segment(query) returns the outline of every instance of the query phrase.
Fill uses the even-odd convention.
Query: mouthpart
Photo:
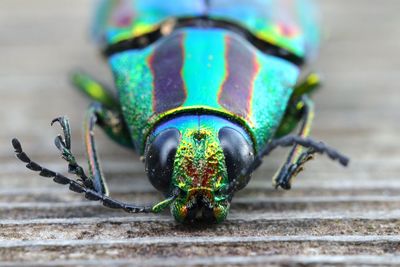
[[[203,187],[199,187],[197,188],[193,188],[186,192],[187,193],[183,192],[181,196],[178,197],[172,206],[171,211],[173,215],[178,222],[189,224],[200,223],[211,224],[218,223],[224,220],[227,216],[229,209],[230,204],[229,201],[222,197],[216,195],[212,189]]]

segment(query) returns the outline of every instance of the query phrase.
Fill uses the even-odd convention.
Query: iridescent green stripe
[[[153,89],[154,79],[149,62],[153,51],[152,47],[145,50],[132,50],[122,53],[117,54],[110,58],[110,63],[114,76],[116,86],[118,89],[119,97],[123,114],[127,125],[130,131],[135,147],[139,153],[143,153],[144,147],[144,143],[147,133],[145,130],[151,128],[153,124],[148,120],[154,115],[153,108]]]
[[[211,30],[203,30],[192,29],[186,31],[184,43],[184,62],[182,71],[182,75],[187,93],[187,98],[183,106],[203,105],[212,108],[220,108],[218,101],[218,94],[225,80],[227,74],[225,52],[226,47],[225,42],[225,32],[221,30],[209,29]]]
[[[254,81],[254,87],[251,105],[251,117],[249,118],[252,123],[253,133],[257,142],[257,149],[261,149],[265,145],[265,141],[272,138],[280,123],[287,107],[287,104],[293,91],[293,88],[297,81],[299,74],[299,69],[291,63],[276,57],[269,56],[258,53],[259,71]]]

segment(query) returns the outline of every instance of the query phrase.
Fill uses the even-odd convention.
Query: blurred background
[[[254,265],[293,263],[370,264],[393,264],[400,261],[400,144],[398,140],[400,128],[399,90],[400,50],[400,0],[320,0],[324,38],[320,55],[313,68],[321,72],[324,78],[324,88],[314,96],[317,110],[312,136],[325,141],[350,156],[352,160],[349,169],[343,169],[323,157],[317,157],[298,178],[290,192],[272,190],[271,177],[284,158],[285,150],[275,153],[267,159],[248,187],[235,198],[229,220],[221,225],[208,228],[191,229],[176,225],[169,214],[133,216],[102,208],[98,204],[85,201],[82,196],[71,193],[67,189],[28,171],[14,157],[10,143],[11,137],[19,137],[25,149],[35,160],[52,169],[65,172],[67,165],[60,159],[52,141],[59,130],[50,126],[50,121],[61,114],[71,118],[73,148],[81,163],[85,162],[81,133],[82,119],[89,102],[68,84],[68,73],[77,67],[86,70],[108,83],[113,84],[107,66],[88,36],[93,6],[91,1],[71,0],[0,0],[0,263],[38,261],[62,264],[100,265],[105,263],[119,265],[134,263],[149,265],[239,264]],[[147,180],[143,166],[134,154],[119,147],[106,138],[101,131],[96,131],[97,141],[105,172],[109,179],[112,195],[118,198],[140,203],[152,202],[160,198]]]

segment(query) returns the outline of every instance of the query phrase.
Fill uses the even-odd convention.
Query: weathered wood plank
[[[322,157],[318,157],[297,180],[292,191],[286,192],[272,190],[271,177],[282,162],[284,151],[273,154],[255,174],[247,189],[237,194],[228,221],[213,227],[190,228],[176,224],[169,214],[133,216],[101,207],[98,203],[90,202],[60,186],[25,169],[13,156],[10,139],[15,136],[20,137],[27,151],[39,162],[58,171],[65,171],[67,166],[60,158],[52,142],[59,129],[51,129],[49,122],[54,117],[65,114],[72,119],[74,152],[78,154],[80,163],[85,161],[81,138],[81,120],[88,102],[70,87],[66,73],[77,66],[87,69],[111,84],[111,75],[87,36],[92,5],[90,1],[70,0],[1,0],[0,5],[0,122],[0,266],[37,266],[37,260],[44,266],[230,266],[353,265],[372,266],[397,265],[400,261],[400,144],[398,140],[400,110],[397,103],[400,98],[398,68],[400,33],[400,0],[386,0],[378,4],[373,0],[319,0],[323,14],[324,42],[316,67],[325,75],[325,87],[316,97],[317,113],[313,135],[342,150],[352,157],[350,169],[344,170]],[[160,199],[145,177],[143,164],[130,152],[118,147],[97,130],[99,148],[114,197],[140,203],[156,201]]]
[[[192,229],[186,226],[178,225],[169,218],[157,218],[151,216],[136,218],[123,217],[119,218],[73,219],[49,219],[14,221],[0,221],[3,233],[0,233],[0,240],[7,241],[35,240],[39,241],[45,239],[54,240],[80,240],[84,238],[89,239],[93,238],[105,240],[110,239],[123,240],[135,237],[187,237],[198,236],[219,237],[221,232],[229,233],[230,237],[267,236],[290,236],[294,235],[315,236],[325,232],[336,236],[347,235],[371,235],[372,229],[374,235],[399,235],[399,231],[400,219],[392,219],[372,218],[368,219],[352,218],[340,219],[326,218],[297,218],[293,217],[277,219],[265,218],[251,218],[242,219],[241,216],[246,217],[245,212],[241,212],[221,225],[209,228]],[[69,229],[66,233],[65,228]]]
[[[123,255],[124,258],[140,258],[144,259],[157,256],[168,257],[194,257],[205,256],[212,257],[221,256],[268,255],[271,251],[275,254],[298,255],[313,255],[317,253],[333,255],[357,255],[364,254],[380,256],[393,254],[400,249],[400,236],[353,236],[282,236],[260,237],[233,237],[229,236],[209,237],[191,237],[183,238],[179,237],[157,238],[136,238],[125,240],[90,240],[36,241],[16,242],[12,241],[2,242],[0,246],[0,256],[7,261],[15,260],[26,261],[60,260],[64,258],[64,254],[69,254],[71,259],[78,258],[90,260],[94,258],[98,260],[105,259],[117,259]]]
[[[260,256],[250,255],[248,256],[207,257],[192,257],[189,259],[178,257],[173,257],[167,258],[163,257],[146,259],[130,259],[102,260],[93,259],[89,261],[81,260],[60,260],[49,263],[41,263],[41,266],[112,266],[120,267],[127,266],[174,266],[178,267],[195,266],[212,266],[216,267],[225,266],[241,266],[256,267],[268,265],[272,267],[277,266],[290,266],[294,265],[309,266],[319,265],[336,266],[389,266],[396,265],[400,261],[400,257],[394,256],[371,256],[367,255],[357,256],[336,256],[332,255],[320,256],[311,255],[305,256],[296,256],[274,255]],[[31,266],[36,267],[36,264],[27,262],[22,263],[5,262],[3,266],[7,267],[24,266]]]

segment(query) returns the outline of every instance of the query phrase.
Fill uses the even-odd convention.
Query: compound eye
[[[149,144],[147,150],[146,155],[146,170],[151,183],[158,190],[164,193],[168,193],[169,189],[170,189],[172,176],[174,161],[177,149],[181,138],[180,133],[177,129],[173,128],[174,129],[168,129],[162,132],[156,136],[152,143]]]
[[[244,177],[240,176],[242,171],[250,166],[254,159],[254,155],[252,147],[242,134],[236,130],[228,127],[224,127],[219,132],[219,138],[221,146],[224,152],[226,166],[229,180],[232,182],[234,181],[236,185],[236,191],[244,188],[250,180],[250,176]]]

